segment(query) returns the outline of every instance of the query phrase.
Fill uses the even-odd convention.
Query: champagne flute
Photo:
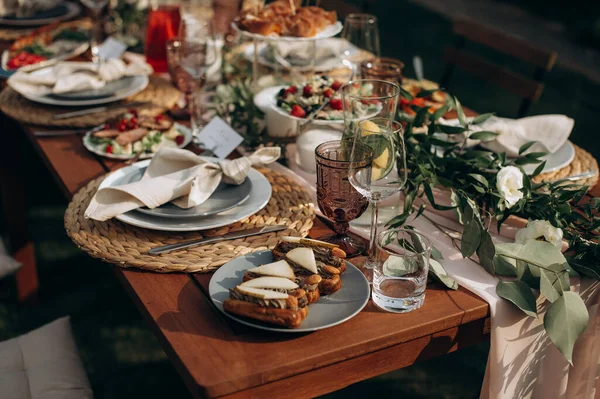
[[[185,16],[182,20],[179,37],[181,42],[179,65],[191,76],[194,81],[194,86],[190,104],[191,123],[193,135],[197,136],[202,129],[204,124],[202,117],[203,112],[202,107],[202,88],[205,82],[205,76],[207,71],[217,60],[217,52],[214,39],[212,26],[209,21],[201,21],[189,16]]]
[[[377,19],[374,15],[361,13],[353,13],[346,16],[341,36],[341,38],[347,41],[348,45],[342,53],[343,64],[351,70],[351,81],[358,73],[358,66],[352,61],[351,56],[352,53],[350,45],[351,44],[360,49],[371,54],[375,57],[380,57],[380,45],[378,24]]]
[[[349,83],[342,88],[342,94],[347,134],[352,134],[353,142],[349,168],[349,182],[355,189],[368,199],[372,207],[369,258],[364,266],[365,274],[372,279],[372,270],[376,263],[376,246],[379,202],[399,192],[404,186],[407,180],[406,161],[406,152],[402,135],[402,129],[400,124],[394,120],[400,88],[395,84],[389,82],[373,80],[362,80]],[[359,169],[354,167],[354,160],[363,159],[365,147],[373,152],[373,161],[370,169]]]
[[[108,4],[110,0],[81,0],[82,3],[92,12],[93,16],[93,21],[92,36],[90,41],[90,45],[92,57],[92,62],[98,62],[98,52],[100,43],[102,43],[103,39],[103,30],[101,17],[102,11]]]

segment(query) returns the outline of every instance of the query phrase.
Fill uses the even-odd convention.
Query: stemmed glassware
[[[346,40],[351,44],[360,49],[371,54],[375,57],[380,57],[380,45],[378,24],[377,19],[374,15],[361,13],[353,13],[346,16],[342,32],[341,37]],[[350,81],[359,73],[357,65],[352,61],[350,48],[348,47],[341,54],[345,66],[351,69],[351,73]]]
[[[360,240],[348,235],[349,222],[359,217],[368,208],[368,200],[362,195],[348,182],[349,166],[353,162],[353,170],[359,170],[371,167],[372,159],[372,153],[368,147],[362,148],[362,159],[356,159],[351,163],[352,142],[335,140],[320,144],[315,150],[317,182],[317,201],[319,207],[326,217],[334,221],[333,229],[336,233],[319,238],[320,240],[339,245],[341,249],[345,251],[348,257],[357,256],[363,253],[366,248],[364,243]]]
[[[194,87],[190,104],[191,123],[193,135],[196,136],[204,126],[202,103],[202,89],[204,85],[206,72],[217,60],[217,52],[212,24],[208,21],[200,20],[194,18],[190,16],[185,16],[182,19],[179,36],[180,40],[179,59],[179,65],[191,76],[194,81]]]
[[[103,30],[101,17],[102,11],[108,4],[110,0],[82,0],[82,3],[92,12],[93,16],[93,21],[92,36],[90,42],[91,51],[92,57],[92,62],[98,62],[98,49],[103,40]]]
[[[352,137],[352,149],[349,167],[349,181],[355,189],[368,199],[372,206],[369,258],[364,267],[365,273],[369,278],[376,261],[376,243],[379,203],[384,199],[399,192],[404,186],[407,180],[406,161],[406,154],[401,125],[394,120],[400,90],[397,84],[378,80],[359,80],[350,82],[341,88],[346,133],[347,137]],[[371,168],[354,168],[355,160],[363,159],[365,148],[374,153]]]

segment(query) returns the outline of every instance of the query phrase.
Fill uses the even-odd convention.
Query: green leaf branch
[[[570,291],[569,277],[578,274],[600,280],[600,249],[597,238],[600,232],[600,197],[582,203],[589,188],[566,181],[536,183],[531,179],[542,172],[545,164],[540,159],[545,153],[530,151],[535,142],[525,143],[519,150],[519,157],[510,160],[505,153],[498,154],[479,147],[467,148],[467,139],[485,141],[496,139],[497,133],[480,130],[470,134],[471,126],[482,124],[494,114],[483,114],[471,119],[467,118],[458,99],[449,95],[449,104],[432,113],[427,109],[416,110],[415,119],[407,122],[404,133],[407,158],[408,181],[404,189],[404,212],[387,223],[393,227],[400,227],[409,221],[411,217],[424,217],[447,236],[463,256],[483,267],[491,274],[499,278],[496,290],[499,296],[509,301],[530,316],[537,317],[536,296],[542,295],[542,302],[549,303],[544,318],[544,325],[549,337],[570,362],[574,343],[587,324],[587,309],[579,295]],[[512,216],[533,220],[547,220],[552,226],[562,229],[568,247],[564,254],[552,244],[538,241],[521,244],[494,244],[490,232],[491,227],[497,230]],[[523,172],[523,197],[510,208],[496,187],[498,171],[507,166],[515,166]],[[464,227],[462,232],[451,232],[428,217],[424,210],[429,206],[438,211],[453,212]],[[438,119],[452,108],[456,111],[460,126],[441,124]],[[451,205],[437,203],[434,194],[436,187],[450,190]],[[521,167],[530,164],[541,164],[528,176]],[[443,269],[439,262],[434,268],[439,275]],[[424,202],[419,207],[415,204],[417,198]]]

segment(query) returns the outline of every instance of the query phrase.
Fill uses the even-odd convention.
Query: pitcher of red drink
[[[145,45],[145,53],[147,61],[154,69],[154,71],[160,73],[168,71],[167,53],[166,46],[167,41],[177,35],[179,28],[181,18],[179,5],[162,1],[164,2],[153,3],[148,15],[147,29]]]

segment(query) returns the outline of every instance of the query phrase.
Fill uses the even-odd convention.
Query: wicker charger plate
[[[6,87],[0,94],[0,109],[8,116],[20,122],[45,126],[82,128],[95,126],[103,123],[108,119],[122,114],[126,108],[120,108],[92,114],[64,119],[52,119],[55,114],[66,112],[74,109],[70,107],[62,107],[36,103],[28,100],[9,87]],[[162,113],[174,106],[181,93],[168,81],[159,77],[151,76],[147,88],[135,95],[130,97],[122,102],[145,101],[151,101],[152,105],[143,108],[149,110],[154,114]]]
[[[575,152],[575,156],[572,162],[568,165],[556,171],[548,173],[543,173],[532,179],[534,182],[538,183],[542,181],[551,182],[557,181],[565,178],[587,172],[591,170],[598,172],[598,165],[597,161],[590,153],[575,145],[574,144]],[[589,178],[568,183],[574,183],[582,185],[586,185],[592,188],[598,183],[598,173],[595,174],[595,175]]]
[[[0,27],[0,41],[5,41],[16,40],[37,30],[43,27],[42,26],[32,27],[5,26],[4,26]],[[66,21],[62,24],[68,24],[72,26],[76,26],[85,29],[92,29],[93,25],[91,19],[87,18],[81,18],[81,19],[68,22]]]
[[[67,233],[76,245],[91,256],[124,268],[136,268],[163,273],[170,272],[210,272],[234,258],[251,252],[273,248],[281,235],[306,236],[313,224],[315,212],[309,193],[299,187],[293,180],[269,169],[259,169],[271,183],[274,192],[267,206],[256,214],[232,225],[221,228],[201,232],[179,233],[161,232],[134,227],[115,220],[101,222],[84,218],[84,212],[104,177],[93,180],[74,196],[65,214],[64,222]],[[160,255],[148,255],[147,251],[153,247],[210,236],[218,236],[231,232],[267,225],[286,225],[289,229],[276,233],[271,233],[183,249]]]

